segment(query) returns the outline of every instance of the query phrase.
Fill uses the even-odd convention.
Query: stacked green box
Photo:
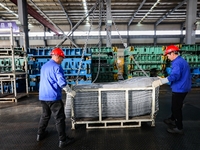
[[[145,71],[147,75],[152,76],[163,76],[166,65],[166,57],[163,56],[163,51],[164,47],[162,46],[134,46],[136,47],[131,46],[129,47],[127,47],[124,51],[124,62],[125,60],[124,67],[124,79],[126,79],[138,76],[144,76],[146,75],[142,72]],[[137,63],[138,65],[135,64]]]
[[[183,45],[177,45],[180,49],[180,54],[189,64],[191,69],[192,85],[194,87],[199,87],[200,85],[200,71],[199,73],[200,67],[200,45],[192,44],[185,44]],[[170,66],[169,69],[171,66],[171,64],[168,65]],[[168,74],[170,74],[169,72]]]
[[[6,57],[4,58],[0,58],[0,72],[12,72],[12,59],[10,58],[6,58]],[[25,66],[25,64],[24,59],[19,57],[20,58],[15,58],[15,62],[14,63],[16,72],[17,71],[23,71]]]
[[[96,48],[90,48],[92,55],[92,69],[91,67],[92,75],[92,81],[94,81],[96,79],[96,83],[105,82],[112,82],[117,81],[117,76],[118,70],[116,65],[117,57],[116,57],[117,55],[116,48],[104,47],[100,49],[98,47]],[[98,77],[97,80],[96,77],[97,77]]]
[[[187,53],[196,52],[199,47],[199,45],[191,44],[186,44],[182,45],[177,45],[179,46],[181,51],[185,53]]]
[[[184,45],[180,45],[181,56],[188,62],[191,68],[199,68],[200,66],[200,45],[190,44],[192,45],[188,44],[188,45],[186,44]]]

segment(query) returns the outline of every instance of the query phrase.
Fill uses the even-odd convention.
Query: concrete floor
[[[152,127],[147,123],[142,124],[142,127],[136,128],[98,129],[86,129],[84,125],[80,125],[74,130],[71,129],[70,119],[66,118],[66,124],[67,132],[69,136],[75,137],[75,142],[63,149],[74,150],[200,150],[200,88],[193,88],[186,98],[184,103],[183,112],[184,135],[176,135],[170,134],[166,131],[167,127],[163,122],[163,119],[167,118],[170,114],[170,110],[171,94],[169,86],[163,86],[160,88],[159,103],[159,111],[156,119],[156,123],[155,127]],[[30,97],[26,97],[19,99],[17,103],[10,102],[0,103],[0,150],[54,150],[58,149],[58,138],[54,123],[54,119],[52,117],[48,127],[49,134],[43,141],[39,142],[36,141],[36,137],[38,122],[40,117],[41,109],[37,94],[30,94]]]

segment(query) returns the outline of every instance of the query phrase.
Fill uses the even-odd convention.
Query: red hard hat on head
[[[167,55],[168,53],[177,51],[177,52],[181,50],[176,46],[174,45],[170,45],[166,47],[164,55]]]
[[[51,51],[51,55],[57,55],[64,58],[65,56],[63,50],[59,48],[55,48]]]

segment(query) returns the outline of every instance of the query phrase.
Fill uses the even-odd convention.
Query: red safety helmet
[[[55,48],[51,51],[51,55],[57,55],[64,58],[65,56],[63,50],[59,48]]]
[[[175,52],[175,51],[178,52],[181,50],[176,46],[174,45],[170,45],[166,47],[164,55],[167,55],[168,53]]]

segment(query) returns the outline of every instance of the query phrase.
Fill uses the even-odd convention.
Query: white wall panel
[[[158,30],[180,30],[181,27],[180,24],[173,24],[171,25],[159,25],[155,28]]]
[[[161,39],[157,39],[157,43],[166,43],[167,45],[170,44],[179,44],[180,43],[180,39],[178,38],[159,38]]]
[[[137,39],[130,39],[130,44],[132,45],[136,45],[140,44],[138,45],[144,44],[148,44],[152,45],[154,41],[153,39],[148,38],[142,39],[144,38],[139,38]]]
[[[141,36],[140,31],[146,31],[142,34],[144,35],[148,34],[147,30],[148,31],[153,31],[154,29],[154,25],[131,25],[128,30],[133,31],[133,36],[134,35],[135,35]],[[147,36],[147,38],[130,38],[130,45],[140,45],[145,44],[154,45],[154,39]],[[165,31],[174,30],[180,30],[180,24],[174,24],[170,25],[170,24],[165,25],[159,24],[157,27],[157,31],[161,31],[161,30]],[[181,39],[177,38],[158,38],[157,40],[157,44],[161,44],[166,43],[166,44],[173,43],[179,43]],[[76,32],[81,31],[80,35],[78,36],[87,36],[90,26],[85,26],[81,25],[75,30]],[[30,47],[37,46],[44,46],[44,41],[42,40],[29,40],[30,46]],[[55,46],[63,40],[61,39],[56,39],[54,40],[47,40],[47,45],[50,46]],[[30,32],[42,32],[44,31],[43,26],[33,26],[35,27],[30,27]],[[79,46],[83,46],[85,43],[87,37],[82,37],[82,39],[75,39],[75,43]],[[112,44],[117,44],[121,46],[123,49],[123,45],[118,34],[115,35],[119,38],[117,39],[112,39]],[[10,45],[10,41],[0,37],[0,45],[3,46],[8,46]],[[87,44],[94,45],[98,44],[98,39],[94,38],[95,39],[89,39]],[[127,31],[127,25],[117,25],[118,30],[121,31]],[[62,28],[62,30],[66,32],[70,30],[70,26],[69,25],[63,26],[65,25],[61,26],[58,27]],[[93,25],[91,31],[97,31],[95,36],[98,36],[98,25]],[[71,41],[66,40],[64,44],[61,46],[71,46],[73,45],[69,42]],[[103,44],[105,45],[107,43],[105,36],[102,40]],[[102,31],[105,31],[105,25],[101,27]],[[196,38],[196,43],[200,43],[200,39]],[[127,43],[127,38],[123,38],[124,43]],[[112,31],[116,31],[116,30],[113,24],[112,29]],[[135,31],[139,31],[139,34],[135,32],[135,34],[134,34],[134,30]],[[152,33],[148,33],[150,34],[152,34]]]
[[[138,30],[136,31],[140,30],[138,31],[149,30],[154,30],[154,25],[144,25],[140,24],[142,25],[133,25],[129,27],[130,32],[132,30]]]

